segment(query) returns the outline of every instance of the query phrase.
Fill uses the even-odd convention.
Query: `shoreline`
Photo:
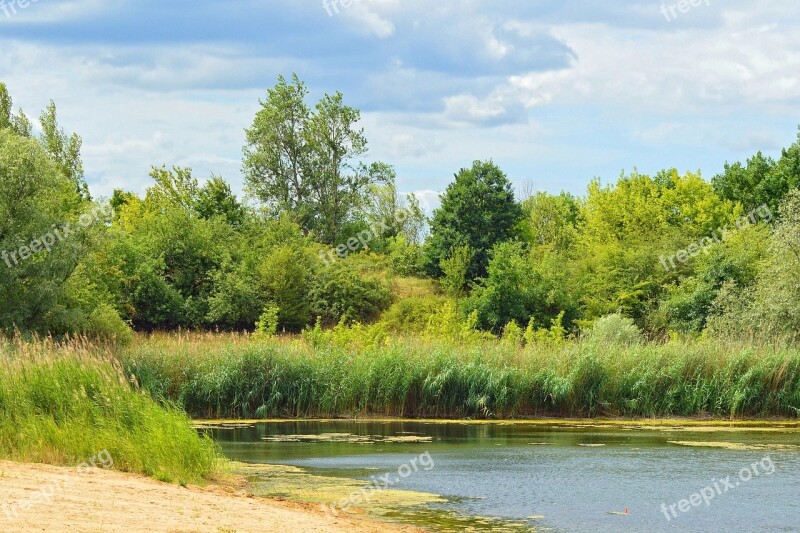
[[[172,485],[139,475],[109,470],[97,470],[76,480],[68,489],[47,499],[34,497],[55,480],[72,472],[75,468],[6,461],[0,461],[0,531],[40,531],[51,532],[72,531],[80,533],[121,533],[135,531],[166,533],[185,531],[204,533],[262,533],[266,531],[293,533],[301,531],[375,533],[384,532],[418,532],[417,528],[386,523],[357,513],[328,518],[318,506],[250,495],[244,490],[245,484],[241,478],[232,477],[230,481],[201,487]],[[15,504],[40,500],[25,507]]]
[[[230,427],[268,423],[283,424],[298,422],[337,423],[408,423],[468,425],[519,425],[609,427],[632,426],[647,428],[660,428],[667,427],[686,428],[703,427],[768,429],[772,427],[785,429],[800,428],[800,419],[769,418],[735,419],[691,417],[681,418],[674,417],[668,418],[533,418],[498,419],[452,419],[373,417],[366,416],[350,418],[277,418],[255,419],[227,419],[223,418],[203,419],[198,418],[191,421],[195,428],[211,428],[215,426],[226,426]]]

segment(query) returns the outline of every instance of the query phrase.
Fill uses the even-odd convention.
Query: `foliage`
[[[321,317],[328,325],[341,322],[360,322],[374,318],[391,303],[391,294],[387,286],[378,279],[363,275],[351,268],[350,262],[341,261],[319,271],[309,292],[309,297],[312,314]]]
[[[278,332],[280,309],[277,305],[268,305],[261,314],[256,325],[256,334],[263,336],[273,336]]]
[[[476,286],[465,303],[466,312],[476,312],[479,327],[499,333],[505,325],[512,321],[518,324],[526,324],[532,319],[543,325],[549,325],[559,314],[563,320],[565,310],[571,307],[560,290],[558,281],[550,276],[536,261],[536,256],[529,253],[520,243],[506,242],[497,245],[491,254],[487,277]]]
[[[276,86],[270,89],[247,134],[243,167],[248,188],[253,195],[264,203],[275,213],[289,212],[306,233],[314,233],[323,243],[334,244],[342,229],[362,205],[369,187],[376,179],[358,160],[367,153],[367,142],[362,130],[356,129],[361,115],[357,109],[344,105],[342,94],[324,95],[312,111],[305,102],[309,90],[295,75],[290,83],[281,76]]]
[[[19,262],[19,255],[53,229],[76,224],[102,207],[88,196],[80,154],[81,138],[59,127],[54,103],[40,115],[38,134],[22,111],[15,112],[6,86],[0,83],[0,306],[0,331],[63,336],[78,334],[126,343],[132,332],[182,329],[246,331],[316,332],[315,321],[333,333],[319,336],[325,343],[381,346],[406,333],[459,342],[505,336],[506,344],[561,346],[570,337],[611,314],[630,319],[649,339],[730,337],[794,339],[800,327],[798,188],[800,172],[800,139],[773,161],[760,154],[708,182],[698,174],[665,170],[650,176],[634,172],[608,184],[593,180],[584,196],[538,192],[517,203],[507,176],[492,161],[478,162],[458,172],[441,199],[426,236],[426,218],[417,196],[400,194],[396,172],[389,163],[367,163],[365,133],[358,128],[359,110],[346,106],[342,94],[324,95],[314,107],[306,102],[309,90],[296,76],[270,89],[248,131],[243,164],[248,190],[259,206],[241,202],[221,176],[200,180],[189,168],[153,166],[145,195],[116,189],[110,201],[111,209],[56,244]]]
[[[467,270],[467,281],[473,281],[486,275],[490,251],[498,243],[513,239],[516,235],[522,211],[515,201],[512,186],[505,174],[491,161],[475,161],[470,169],[463,169],[456,174],[454,182],[449,185],[441,200],[441,207],[435,211],[431,223],[431,233],[426,245],[427,273],[438,278],[443,275],[442,260],[453,256],[455,249],[468,245],[473,254]]]
[[[587,341],[600,346],[618,346],[629,347],[639,344],[644,341],[644,337],[634,322],[630,319],[617,314],[612,314],[596,320],[586,335]]]
[[[787,193],[800,187],[800,133],[797,141],[789,148],[783,150],[781,158],[777,161],[764,155],[760,152],[748,160],[744,165],[738,162],[725,165],[724,172],[713,179],[714,189],[721,198],[728,200],[741,202],[747,212],[766,204],[773,212],[778,213],[779,207]]]
[[[442,276],[440,281],[443,289],[448,294],[455,297],[463,295],[469,281],[469,269],[473,259],[474,254],[469,245],[451,247],[449,255],[441,260],[440,265]]]

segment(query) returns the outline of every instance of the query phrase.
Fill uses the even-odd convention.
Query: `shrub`
[[[586,337],[589,342],[600,345],[629,346],[633,346],[639,344],[644,340],[641,332],[632,319],[616,314],[612,314],[601,318],[594,322]]]
[[[424,259],[421,245],[414,243],[410,243],[402,234],[396,237],[388,239],[388,252],[389,262],[394,272],[402,276],[413,276],[422,275],[424,268]]]
[[[280,309],[277,305],[270,304],[265,307],[256,325],[256,333],[261,336],[274,336],[278,330]]]
[[[387,310],[382,314],[380,323],[391,331],[398,333],[419,333],[425,330],[431,317],[442,309],[444,305],[448,303],[450,299],[443,297],[409,297],[397,301]]]
[[[440,267],[443,274],[441,281],[442,287],[446,293],[452,296],[459,296],[463,294],[468,282],[468,271],[472,260],[473,254],[468,245],[452,248],[449,255],[441,260]]]
[[[102,303],[88,317],[87,324],[83,333],[90,337],[96,338],[102,340],[111,340],[123,345],[129,344],[133,339],[133,333],[131,329],[120,317],[116,310],[108,304]]]
[[[346,261],[340,261],[320,270],[315,279],[309,296],[312,312],[323,319],[327,324],[338,323],[343,320],[347,322],[361,322],[373,319],[391,303],[391,293],[388,287],[375,278],[362,275],[350,267],[350,263]]]

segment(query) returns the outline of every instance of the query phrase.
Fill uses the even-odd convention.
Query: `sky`
[[[346,104],[360,109],[369,147],[368,161],[384,161],[397,167],[399,189],[434,203],[458,170],[477,160],[494,159],[519,189],[582,194],[593,177],[612,183],[624,172],[654,173],[665,168],[700,172],[709,179],[723,170],[724,163],[744,160],[759,151],[775,156],[797,139],[800,116],[800,4],[795,0],[748,1],[702,0],[591,1],[585,0],[237,0],[0,0],[0,81],[6,82],[16,103],[30,116],[37,116],[52,98],[57,104],[62,126],[82,135],[85,172],[93,194],[106,197],[117,187],[143,194],[151,166],[190,166],[199,179],[220,174],[242,193],[241,162],[245,128],[250,126],[268,87],[294,72],[309,85],[311,104],[324,94],[342,91]]]

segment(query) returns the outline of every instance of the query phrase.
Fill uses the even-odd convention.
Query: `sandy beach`
[[[347,532],[418,531],[410,527],[397,527],[373,521],[367,517],[356,514],[329,518],[316,506],[249,496],[235,485],[216,485],[205,487],[185,487],[163,483],[137,475],[97,469],[78,475],[76,469],[1,461],[0,466],[0,531],[79,532],[123,533],[140,531],[172,533],[207,532],[211,533],[288,532]]]

